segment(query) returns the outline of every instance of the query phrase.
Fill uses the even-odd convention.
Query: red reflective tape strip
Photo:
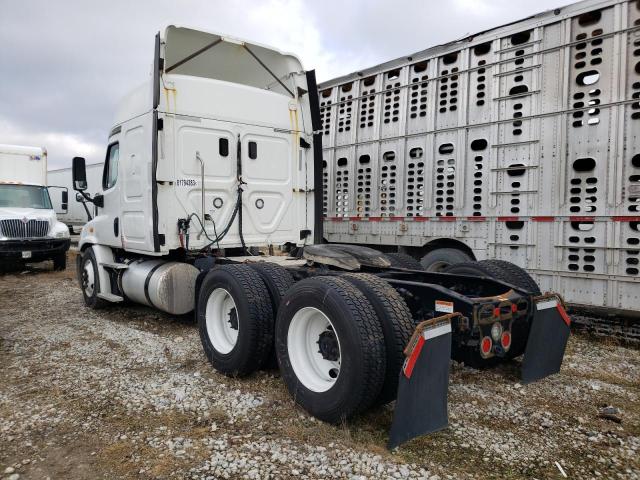
[[[479,222],[486,221],[486,217],[482,216],[471,216],[466,218],[468,220],[466,221]]]
[[[361,220],[361,217],[355,216],[349,217],[349,220],[352,221],[357,221]]]
[[[369,217],[369,221],[376,222],[382,221],[382,217]]]
[[[436,217],[439,221],[446,222],[455,222],[457,218],[458,217],[450,216],[439,216],[441,217]]]
[[[519,217],[515,216],[511,216],[513,217],[498,217],[498,219],[497,220],[502,222],[513,221],[519,221]]]
[[[414,221],[419,222],[424,222],[429,220],[429,218],[427,217],[422,217],[416,216],[418,217],[413,217]]]
[[[591,222],[595,221],[595,217],[581,216],[570,216],[569,219],[573,222]]]
[[[408,378],[410,378],[412,374],[413,369],[422,349],[425,342],[424,336],[421,334],[415,346],[410,355],[405,362],[403,370],[404,375]]]
[[[569,325],[570,327],[571,320],[570,318],[564,309],[558,301],[557,308],[562,318],[568,327]]]
[[[551,216],[535,216],[531,218],[533,221],[544,222],[553,222],[555,219],[555,217]]]
[[[640,216],[616,216],[612,217],[613,222],[614,221],[623,222],[629,221],[627,222],[635,222],[640,221]]]
[[[406,218],[405,217],[397,216],[396,216],[389,217],[389,220],[392,221],[402,221]]]
[[[342,221],[342,217],[330,217],[330,220],[334,222],[341,221]]]

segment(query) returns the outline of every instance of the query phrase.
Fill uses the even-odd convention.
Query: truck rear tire
[[[78,271],[80,286],[82,290],[84,302],[87,307],[94,309],[104,308],[108,303],[107,301],[98,297],[100,289],[100,283],[98,265],[93,250],[90,246],[82,253],[81,262]]]
[[[248,265],[223,265],[212,269],[204,280],[198,298],[197,307],[197,315],[199,332],[204,351],[209,361],[217,371],[230,376],[245,376],[259,368],[264,364],[272,347],[273,339],[273,312],[268,289],[258,273]]]
[[[541,293],[539,286],[525,270],[518,266],[508,261],[490,259],[492,260],[483,260],[477,263],[485,265],[493,265],[502,271],[496,278],[520,287],[535,295],[540,295]]]
[[[387,259],[391,262],[392,267],[402,268],[414,270],[425,270],[420,262],[409,255],[402,253],[396,252],[394,253],[386,253],[385,255]]]
[[[423,256],[420,262],[424,270],[431,272],[441,272],[448,267],[455,264],[474,261],[468,254],[461,250],[454,248],[438,248],[429,252]]]
[[[259,274],[266,286],[271,300],[272,310],[274,319],[276,318],[280,303],[285,294],[295,282],[290,272],[283,267],[274,263],[260,262],[247,263],[253,269]],[[265,369],[272,370],[278,369],[277,357],[272,343],[272,345],[267,360],[264,366]]]
[[[375,403],[377,405],[383,405],[396,399],[400,371],[405,361],[404,351],[415,328],[411,312],[400,294],[384,280],[374,275],[363,273],[355,273],[341,276],[354,285],[365,295],[375,310],[383,330],[386,352],[386,360],[385,379],[379,396]]]
[[[276,350],[282,376],[294,401],[312,415],[326,422],[339,423],[369,408],[377,399],[383,385],[386,365],[384,335],[375,311],[363,293],[345,279],[325,276],[308,278],[296,283],[283,298],[276,322]]]
[[[53,265],[54,271],[62,271],[66,270],[66,252],[56,255],[53,259]]]

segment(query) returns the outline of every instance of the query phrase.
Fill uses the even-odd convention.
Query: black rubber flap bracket
[[[421,322],[416,328],[405,351],[406,360],[400,373],[397,398],[391,430],[389,435],[388,448],[392,449],[413,438],[443,429],[448,425],[447,395],[448,391],[451,350],[451,319],[461,315],[457,312]]]
[[[525,351],[521,372],[522,383],[528,384],[559,372],[570,333],[570,319],[565,310],[561,298],[555,294],[548,294],[535,298],[535,311]]]

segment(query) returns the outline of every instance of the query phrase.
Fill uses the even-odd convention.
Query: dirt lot
[[[561,468],[569,478],[640,478],[640,350],[577,335],[572,336],[561,374],[528,386],[518,384],[516,363],[480,373],[455,363],[452,367],[449,428],[429,437],[417,439],[391,453],[385,450],[386,434],[391,422],[391,408],[381,408],[341,428],[320,423],[294,406],[276,372],[262,372],[246,379],[229,379],[214,372],[206,362],[192,318],[174,318],[139,306],[115,307],[100,311],[86,310],[71,267],[65,272],[52,272],[46,263],[22,272],[0,274],[0,478],[294,478],[497,478],[564,478]],[[607,404],[621,409],[622,424],[600,418],[597,410]]]

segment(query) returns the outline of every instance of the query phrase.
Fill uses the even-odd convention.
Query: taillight
[[[513,303],[511,306],[511,309],[512,313],[516,313],[518,309],[518,308],[517,304]]]
[[[506,350],[508,350],[510,346],[511,342],[511,335],[509,331],[506,331],[502,333],[501,340],[502,347]]]
[[[491,352],[492,347],[493,343],[490,337],[487,336],[482,339],[481,344],[481,353],[483,357],[484,357],[488,356]]]

